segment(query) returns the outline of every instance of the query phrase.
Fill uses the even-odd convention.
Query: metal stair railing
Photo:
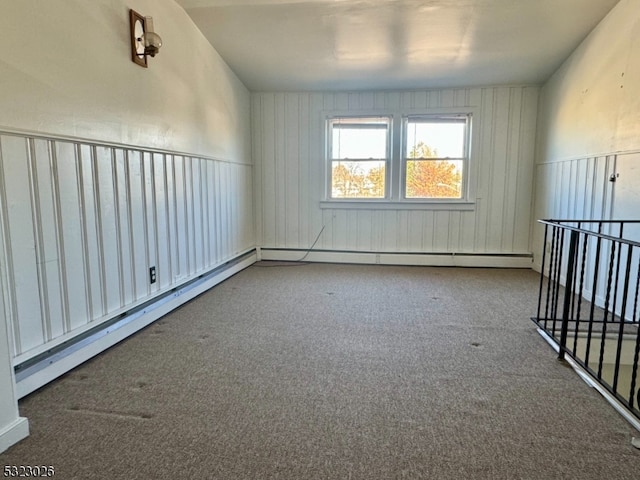
[[[633,417],[640,423],[640,381],[638,369],[640,353],[640,242],[625,238],[625,226],[628,231],[640,224],[640,220],[539,220],[545,226],[544,241],[537,313],[532,319],[557,349],[560,360],[568,356]]]

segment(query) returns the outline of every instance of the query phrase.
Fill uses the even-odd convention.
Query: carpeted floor
[[[30,420],[31,436],[0,456],[0,465],[53,465],[59,479],[422,479],[640,479],[640,451],[632,448],[631,437],[639,434],[568,367],[559,361],[528,319],[535,313],[538,275],[528,270],[472,269],[272,263],[262,262],[240,273],[131,338],[21,401],[20,412]]]

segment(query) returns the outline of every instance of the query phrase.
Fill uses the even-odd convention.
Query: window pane
[[[388,150],[387,146],[389,118],[345,118],[331,120],[332,144],[332,159],[386,159]]]
[[[385,194],[385,161],[332,161],[332,169],[331,198],[384,198]]]
[[[407,120],[407,143],[406,158],[461,158],[465,156],[465,141],[466,119],[410,119]]]
[[[459,160],[408,160],[406,163],[406,187],[405,198],[453,198],[458,199],[462,198],[462,177],[463,161]]]

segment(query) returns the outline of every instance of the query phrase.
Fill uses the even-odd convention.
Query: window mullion
[[[402,181],[403,150],[404,138],[403,131],[402,118],[398,115],[393,115],[392,121],[391,144],[389,163],[389,175],[387,179],[388,189],[388,195],[391,200],[400,200],[402,197]]]

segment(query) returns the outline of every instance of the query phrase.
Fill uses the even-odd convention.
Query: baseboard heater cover
[[[532,268],[534,256],[530,253],[512,253],[506,254],[484,253],[443,253],[405,252],[400,253],[386,252],[354,251],[292,249],[261,247],[259,254],[261,260],[280,261],[302,261],[325,263],[342,263],[423,266],[485,267],[494,268]]]
[[[14,366],[16,381],[17,398],[22,398],[144,328],[173,310],[251,265],[257,261],[257,255],[254,249],[189,281],[174,289],[139,306],[125,315],[103,323],[71,340],[31,359]]]

